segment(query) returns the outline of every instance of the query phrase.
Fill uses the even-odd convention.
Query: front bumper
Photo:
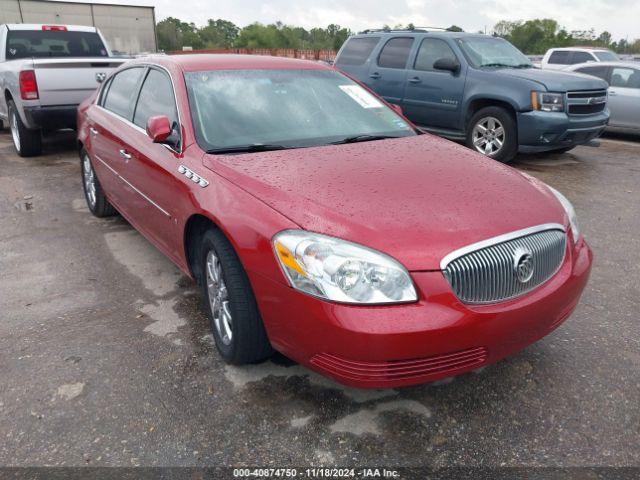
[[[570,115],[560,112],[556,113],[535,111],[517,113],[519,151],[525,153],[532,153],[560,149],[585,144],[598,137],[604,132],[609,120],[609,110],[605,109],[604,111],[593,115]]]
[[[419,291],[420,300],[416,303],[403,305],[368,307],[336,304],[319,300],[296,291],[286,285],[254,273],[248,272],[272,346],[287,356],[344,384],[364,388],[388,388],[429,382],[463,373],[497,361],[520,350],[551,332],[569,316],[576,306],[588,279],[592,261],[592,253],[585,241],[581,240],[576,246],[568,248],[563,266],[552,278],[532,292],[511,301],[490,305],[474,306],[462,304],[455,296],[441,272],[413,272],[412,276]]]
[[[76,129],[76,118],[78,105],[64,105],[62,106],[42,106],[24,107],[24,113],[26,126],[31,129],[57,130],[67,128]]]

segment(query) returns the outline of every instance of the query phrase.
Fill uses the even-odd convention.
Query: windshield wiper
[[[239,153],[265,152],[267,151],[286,150],[284,149],[297,148],[283,145],[275,144],[257,144],[252,144],[235,146],[214,148],[206,151],[207,154]]]
[[[501,63],[488,63],[486,64],[481,64],[480,67],[511,67],[511,65],[509,65]]]
[[[362,134],[363,135],[358,135],[344,138],[344,139],[335,142],[331,142],[332,145],[353,143],[378,140],[397,138],[403,138],[399,136],[384,135]]]

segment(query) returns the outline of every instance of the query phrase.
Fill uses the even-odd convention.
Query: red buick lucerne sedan
[[[119,213],[200,285],[218,350],[226,362],[241,364],[263,360],[276,350],[318,372],[356,387],[393,387],[427,382],[479,368],[516,352],[552,331],[572,313],[588,279],[593,256],[578,228],[574,211],[568,199],[542,182],[446,140],[420,133],[398,110],[332,67],[294,59],[225,55],[188,55],[137,59],[122,65],[78,111],[79,143],[85,197],[92,213],[99,217]]]

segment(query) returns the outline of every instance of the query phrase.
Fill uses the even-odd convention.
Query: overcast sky
[[[172,16],[201,25],[209,18],[223,18],[242,26],[255,22],[270,23],[280,20],[284,23],[306,27],[323,26],[333,23],[356,30],[380,27],[385,24],[391,25],[412,23],[417,26],[447,27],[453,24],[459,25],[466,31],[491,30],[496,21],[541,18],[546,17],[555,19],[569,30],[587,29],[594,28],[599,33],[604,30],[611,32],[614,38],[640,38],[640,0],[367,0],[190,0],[115,0],[114,3],[146,4],[155,6],[158,20]]]

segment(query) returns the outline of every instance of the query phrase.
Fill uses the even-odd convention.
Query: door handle
[[[378,79],[382,76],[377,72],[373,73],[368,76],[373,79]]]
[[[422,80],[418,77],[413,77],[408,80],[409,82],[414,84],[421,83]]]
[[[89,129],[90,133],[94,136],[97,136],[98,135],[98,131],[95,128],[91,127]]]
[[[122,149],[119,151],[120,156],[128,160],[132,158],[131,154],[129,154],[126,150]]]

